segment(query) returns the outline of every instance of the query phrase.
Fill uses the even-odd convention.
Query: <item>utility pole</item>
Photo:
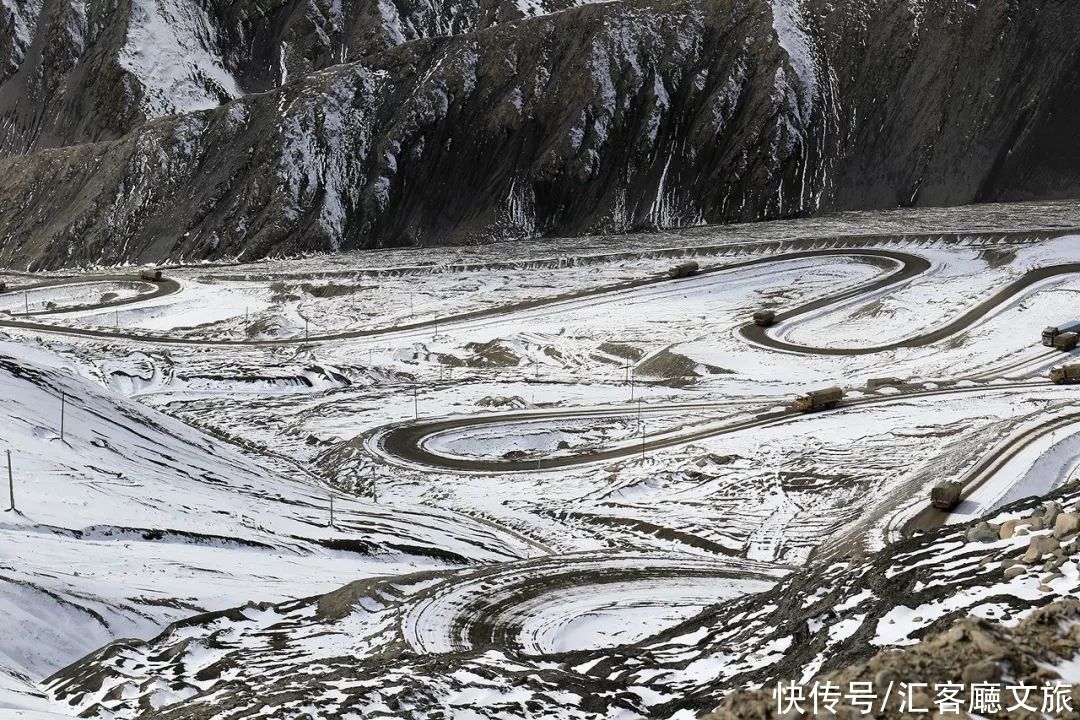
[[[376,474],[374,464],[371,467],[372,472],[371,485],[372,498],[374,503],[378,503],[377,489]]]
[[[9,490],[10,506],[7,511],[15,511],[16,509],[14,489],[11,453],[10,449],[6,450],[7,458],[9,482]]]
[[[635,368],[631,365],[630,374],[630,385],[631,393],[630,398],[632,402],[634,399],[634,394],[635,372]]]
[[[438,317],[436,313],[434,320],[434,333],[432,337],[432,339],[436,339],[438,335]]]
[[[535,381],[538,382],[539,380],[539,360],[535,360],[537,361],[534,361],[535,373]]]
[[[24,290],[24,306],[25,314],[29,316],[28,301],[28,292]]]
[[[641,451],[642,459],[644,462],[645,454],[645,439],[643,426],[642,409],[642,400],[640,397],[637,402],[638,406],[638,416],[639,432],[641,439]]]
[[[65,421],[66,399],[66,392],[62,391],[61,401],[62,399],[61,408],[60,438],[63,442],[65,433]]]
[[[329,498],[330,503],[329,508],[330,517],[329,524],[330,527],[334,527],[334,496],[331,491]]]
[[[309,322],[307,318],[305,318],[305,339],[308,339],[309,333]]]
[[[119,311],[114,311],[115,315],[115,327],[119,328]]]
[[[413,388],[414,400],[414,419],[418,419],[418,390],[415,384]]]
[[[413,293],[409,293],[410,314],[410,318],[414,317],[415,314],[414,309],[414,302]]]

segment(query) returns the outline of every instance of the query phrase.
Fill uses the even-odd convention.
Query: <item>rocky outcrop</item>
[[[137,0],[91,11],[49,0],[41,7],[16,3],[0,45],[8,57],[0,98],[0,137],[7,152],[33,151],[0,162],[0,263],[34,267],[172,259],[227,258],[385,246],[475,242],[505,237],[610,232],[763,219],[841,209],[1074,195],[1080,192],[1080,163],[1066,118],[1078,97],[1078,42],[1068,29],[1080,22],[1080,7],[1065,3],[967,2],[960,0],[629,0],[580,6],[469,4],[431,8],[382,2],[350,4],[347,18],[315,4],[191,6],[184,22],[158,24],[143,15],[180,11],[163,0],[143,9]],[[136,25],[148,34],[139,47],[173,48],[173,65],[131,53]]]
[[[548,0],[518,3],[496,0],[420,3],[407,0],[364,0],[344,3],[327,0],[245,0],[241,2],[154,0],[124,0],[101,4],[72,0],[14,0],[0,8],[0,146],[0,155],[22,154],[39,149],[116,138],[155,117],[217,107],[242,95],[270,90],[292,79],[418,39],[460,34],[523,17],[566,9],[575,0]]]
[[[774,718],[833,717],[843,720],[869,716],[858,703],[848,699],[849,688],[869,687],[865,694],[874,696],[874,718],[889,718],[966,716],[943,703],[939,688],[950,685],[961,712],[973,705],[972,684],[988,684],[997,689],[998,700],[989,704],[997,709],[978,713],[981,718],[1080,718],[1080,685],[1074,685],[1054,667],[1070,665],[1080,652],[1080,600],[1069,598],[1041,608],[1013,628],[970,618],[957,622],[951,629],[927,638],[910,647],[878,653],[864,662],[822,675],[803,688],[803,701],[794,700],[799,692],[775,697],[775,689],[731,694],[706,720],[742,720]],[[843,695],[830,712],[820,705],[818,715],[812,713],[811,693],[815,683],[819,690],[831,683]],[[1026,691],[1009,689],[1021,686],[1033,688]],[[778,707],[786,709],[787,715],[777,712]],[[932,713],[944,707],[940,716]],[[1055,694],[1056,684],[1063,689]]]

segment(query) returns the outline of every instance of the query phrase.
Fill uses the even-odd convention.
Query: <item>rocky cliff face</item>
[[[779,217],[840,209],[1076,195],[1080,192],[1080,151],[1070,136],[1070,111],[1080,97],[1080,44],[1069,31],[1080,22],[1080,6],[1058,2],[931,0],[622,0],[593,4],[564,0],[414,2],[410,0],[247,2],[122,0],[93,8],[71,0],[6,1],[0,33],[0,205],[0,263],[29,267],[231,257],[397,245],[481,241],[511,236],[610,232]]]

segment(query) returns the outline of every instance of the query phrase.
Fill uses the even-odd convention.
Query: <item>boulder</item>
[[[985,660],[966,666],[961,675],[962,680],[965,684],[993,682],[999,679],[1001,675],[1000,669],[997,663],[992,660]]]
[[[1027,568],[1021,565],[1015,565],[1008,568],[1004,571],[1004,577],[1008,580],[1023,575],[1027,572]]]
[[[965,532],[965,539],[969,542],[996,542],[999,538],[1000,528],[985,521],[982,521],[968,528]]]
[[[1031,525],[1031,518],[1019,518],[1006,521],[1000,526],[999,535],[1000,539],[1008,539],[1013,537],[1016,533],[1017,529],[1023,526]]]
[[[1025,564],[1031,564],[1041,559],[1043,555],[1050,553],[1058,549],[1060,545],[1056,539],[1046,536],[1033,536],[1030,542],[1027,550],[1022,559]]]
[[[1052,527],[1054,524],[1057,517],[1062,511],[1062,507],[1057,501],[1050,501],[1044,504],[1044,511],[1042,515],[1043,523],[1043,527]]]
[[[1080,514],[1069,512],[1065,512],[1056,516],[1053,532],[1053,537],[1059,539],[1072,535],[1080,531]]]
[[[1057,572],[1065,562],[1064,558],[1054,557],[1053,559],[1049,560],[1044,564],[1043,569],[1044,572]]]

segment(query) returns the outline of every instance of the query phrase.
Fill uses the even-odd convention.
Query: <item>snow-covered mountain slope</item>
[[[437,3],[412,0],[363,0],[356,2],[301,0],[216,3],[203,0],[128,0],[103,6],[76,0],[11,0],[0,6],[0,155],[22,154],[31,150],[116,137],[152,118],[216,107],[243,94],[266,91],[289,80],[410,41],[454,35],[497,24],[558,11],[582,3],[578,0],[547,0],[521,3],[508,0],[445,0]]]
[[[329,528],[330,493],[298,468],[257,461],[176,421],[95,386],[54,355],[7,343],[0,344],[0,388],[6,420],[0,427],[0,450],[11,449],[16,510],[0,513],[0,611],[7,620],[0,629],[0,716],[4,708],[45,709],[30,684],[117,637],[148,638],[166,624],[203,611],[222,610],[251,601],[281,601],[326,591],[362,578],[426,572],[528,556],[536,550],[510,534],[450,512],[393,509],[338,496],[334,505],[334,526]],[[8,508],[6,456],[3,461],[3,508]],[[63,438],[60,433],[61,404],[64,408]]]
[[[0,92],[0,130],[11,152],[60,145],[0,161],[1,262],[18,266],[233,257],[542,235],[598,233],[801,215],[837,209],[953,204],[1002,198],[1070,196],[1080,189],[1068,110],[1077,104],[1075,37],[1066,30],[1080,23],[1080,7],[1073,4],[970,3],[963,0],[719,0],[625,0],[576,6],[542,3],[416,5],[388,2],[209,7],[143,0],[104,11],[51,0],[39,9],[32,4],[7,6],[9,70]],[[63,70],[45,72],[45,59]]]
[[[495,595],[486,613],[444,617],[445,631],[473,640],[473,646],[417,655],[402,651],[417,607],[424,608],[440,588],[429,576],[410,577],[392,584],[355,583],[328,595],[272,607],[249,608],[197,618],[171,628],[149,643],[117,643],[60,672],[50,683],[51,693],[91,716],[179,720],[207,717],[254,717],[261,708],[331,717],[419,717],[438,712],[453,718],[695,717],[715,706],[729,689],[784,679],[806,682],[824,672],[867,659],[880,649],[911,645],[946,629],[968,614],[1013,626],[1050,602],[1074,596],[1080,586],[1076,529],[1062,534],[1058,515],[1078,519],[1080,491],[1074,483],[1047,503],[1031,499],[1004,509],[984,523],[947,528],[897,544],[874,557],[841,558],[797,572],[766,592],[721,604],[642,642],[616,648],[540,653],[508,643],[520,629],[498,604],[518,602],[523,613],[537,611],[536,598],[524,592],[512,600]],[[574,581],[563,580],[562,602]]]

